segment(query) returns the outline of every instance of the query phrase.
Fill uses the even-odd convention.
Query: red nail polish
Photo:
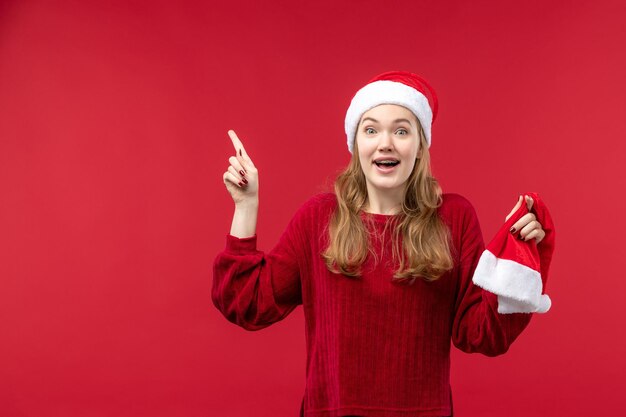
[[[245,176],[245,172],[242,170],[239,171],[240,175]]]
[[[243,185],[241,181],[237,183],[239,184],[238,185],[241,187],[243,187]]]
[[[239,149],[239,155],[242,156],[242,151],[243,150]]]
[[[246,178],[243,178],[242,181],[246,184],[248,184],[248,182]]]
[[[515,227],[511,227],[510,230],[511,233],[514,233],[516,231]]]

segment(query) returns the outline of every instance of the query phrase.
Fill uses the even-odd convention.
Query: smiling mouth
[[[399,164],[400,162],[401,161],[394,160],[390,160],[388,161],[374,161],[374,165],[375,163],[378,167],[387,168],[393,167]]]

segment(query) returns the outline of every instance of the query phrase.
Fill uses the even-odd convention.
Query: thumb
[[[506,216],[505,221],[506,222],[512,215],[521,205],[522,201],[522,196],[520,195],[516,204],[509,214]]]

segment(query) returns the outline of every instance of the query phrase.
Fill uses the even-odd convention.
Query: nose
[[[389,151],[393,149],[393,141],[390,134],[387,132],[383,132],[380,136],[380,138],[378,146],[379,151]]]

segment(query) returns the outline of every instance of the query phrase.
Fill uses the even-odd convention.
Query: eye
[[[375,133],[375,130],[373,128],[369,127],[364,129],[366,134],[371,134]]]
[[[404,135],[408,134],[407,130],[403,128],[399,129],[398,129],[397,133],[403,135]]]

